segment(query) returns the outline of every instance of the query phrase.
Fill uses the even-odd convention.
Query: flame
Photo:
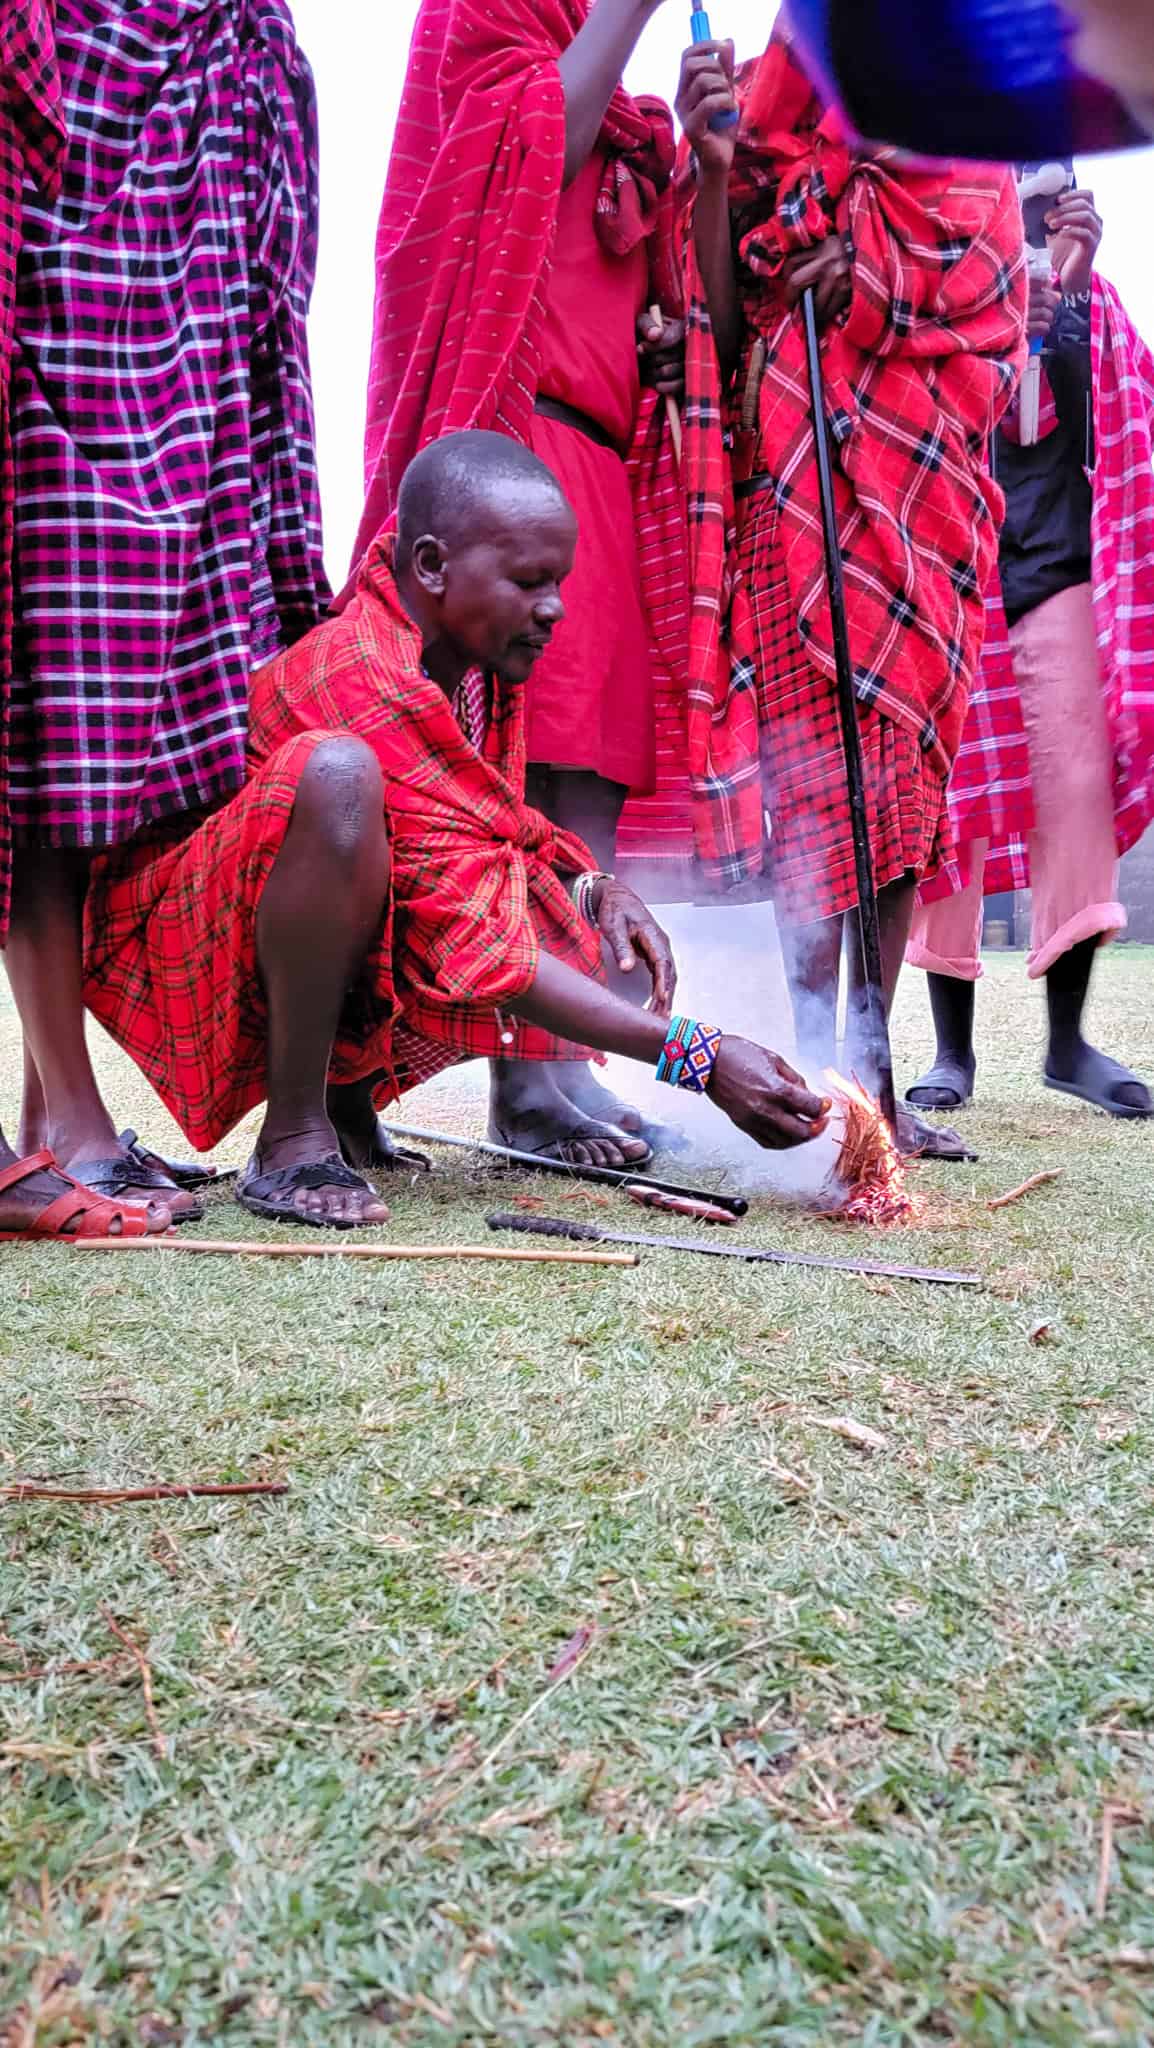
[[[876,1225],[910,1222],[918,1213],[918,1204],[908,1185],[907,1169],[878,1103],[855,1078],[848,1079],[828,1069],[823,1077],[828,1088],[842,1106],[845,1120],[845,1134],[836,1169],[838,1179],[847,1192],[840,1214],[849,1219]]]

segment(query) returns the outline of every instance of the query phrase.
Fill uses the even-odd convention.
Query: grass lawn
[[[981,1000],[980,1167],[924,1172],[930,1212],[921,1228],[847,1240],[854,1253],[978,1269],[988,1284],[976,1295],[659,1256],[631,1272],[81,1257],[60,1251],[0,1252],[0,1474],[88,1476],[94,1483],[286,1477],[279,1501],[0,1508],[0,2043],[226,2044],[686,2048],[690,2045],[1154,2043],[1154,1564],[1152,1558],[1154,1130],[1112,1125],[1039,1086],[1040,1001],[1012,955],[995,961]],[[396,1236],[478,1241],[494,1188],[465,1161],[395,1195]],[[1154,955],[1129,948],[1104,962],[1094,1025],[1111,1052],[1150,1063]],[[847,1233],[760,1203],[747,1228],[765,1242],[830,1252]],[[590,1191],[546,1206],[623,1228],[661,1228]],[[111,1099],[159,1141],[165,1122],[111,1056]],[[897,1030],[903,1076],[926,1045],[922,987],[910,983]],[[1018,1206],[991,1214],[986,1198],[1049,1166],[1065,1179]],[[18,1068],[11,1011],[0,1012],[0,1102],[11,1111]],[[886,1447],[869,1456],[823,1425],[847,1416],[881,1433]],[[146,1649],[156,1704],[150,1728],[139,1669],[111,1621]],[[259,1234],[222,1199],[206,1230]]]

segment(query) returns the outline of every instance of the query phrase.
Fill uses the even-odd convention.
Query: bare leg
[[[891,1011],[907,947],[916,897],[916,882],[912,876],[884,887],[878,894],[884,994],[887,1018]],[[865,980],[857,918],[850,916],[848,945],[850,982],[848,1013],[848,1061],[870,1089],[876,1092],[879,1078],[875,1050],[869,1042],[864,992]],[[898,1109],[897,1128],[899,1146],[904,1155],[958,1162],[976,1157],[958,1133],[951,1128],[929,1125],[907,1105]]]
[[[237,1191],[243,1195],[257,1178],[286,1169],[339,1167],[339,1141],[325,1104],[332,1045],[345,997],[383,920],[390,870],[380,769],[370,748],[350,736],[319,743],[302,776],[286,836],[263,893],[257,920],[258,963],[268,1003],[268,1104],[255,1152]],[[342,1227],[387,1222],[389,1213],[368,1185],[343,1186],[337,1178],[301,1187],[290,1199],[300,1218]]]
[[[25,1034],[25,1099],[21,1137],[50,1143],[63,1165],[73,1170],[85,1161],[110,1158],[118,1151],[116,1130],[100,1096],[87,1047],[82,982],[82,911],[88,864],[86,854],[30,847],[17,852],[14,866],[12,920],[6,963]]]
[[[779,933],[793,1011],[799,1066],[813,1078],[837,1063],[837,1018],[844,919],[839,916],[806,925],[779,924]]]
[[[846,1058],[865,1084],[876,1093],[879,1082],[876,1048],[869,1041],[868,1013],[865,972],[858,917],[851,913],[847,920],[848,989]],[[912,877],[883,887],[877,897],[881,941],[884,1007],[887,1019],[891,1011],[905,955],[916,897],[916,884]]]
[[[573,1061],[550,1063],[504,1060],[491,1063],[490,1134],[497,1141],[531,1152],[559,1147],[575,1161],[613,1166],[642,1163],[651,1156],[651,1148],[639,1134],[642,1118],[597,1083],[586,1063]],[[613,872],[617,826],[628,790],[591,773],[529,766],[526,799],[558,826],[583,838],[603,872]],[[631,995],[630,977],[618,977],[619,992]],[[647,991],[637,988],[641,1001]]]
[[[47,1147],[76,1179],[86,1181],[86,1166],[123,1158],[123,1149],[100,1094],[90,1060],[85,1029],[82,964],[82,917],[89,856],[81,852],[27,847],[17,851],[14,862],[11,924],[5,960],[25,1036],[25,1090],[19,1142],[29,1151]],[[159,1200],[132,1204],[146,1209],[158,1230],[183,1212],[199,1213],[199,1206],[165,1186]]]

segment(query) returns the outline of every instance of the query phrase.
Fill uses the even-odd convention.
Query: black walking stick
[[[813,288],[805,291],[802,301],[838,695],[854,850],[867,1025],[870,1044],[876,1058],[878,1100],[888,1125],[896,1132],[897,1114],[892,1054],[885,1000],[879,917],[865,794],[863,759],[847,621],[842,559],[828,427],[824,399],[824,378]]]

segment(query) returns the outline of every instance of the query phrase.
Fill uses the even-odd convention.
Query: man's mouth
[[[548,634],[544,636],[519,636],[512,644],[525,649],[539,655],[545,651],[551,643],[552,635]]]

